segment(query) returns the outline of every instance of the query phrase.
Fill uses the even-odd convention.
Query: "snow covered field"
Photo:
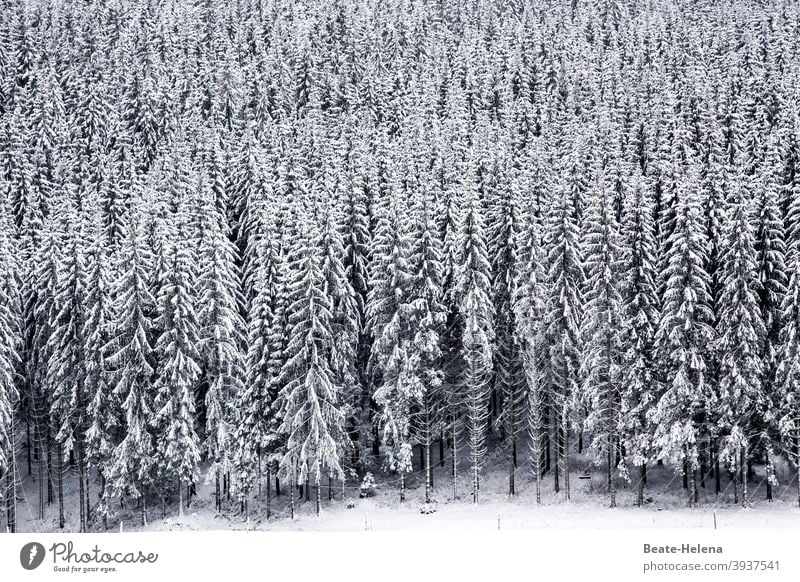
[[[288,492],[273,500],[273,515],[267,520],[264,496],[252,500],[249,523],[239,512],[233,501],[226,512],[218,513],[214,510],[213,487],[201,483],[190,508],[180,517],[173,503],[163,518],[161,507],[153,507],[149,513],[149,524],[142,528],[136,510],[112,508],[116,513],[109,521],[109,532],[126,531],[270,530],[274,531],[449,530],[456,529],[477,530],[560,528],[636,529],[641,528],[715,528],[723,529],[766,528],[800,528],[800,513],[796,499],[796,483],[788,466],[779,467],[780,486],[775,489],[775,500],[767,503],[762,473],[750,482],[751,507],[745,509],[734,503],[732,486],[726,478],[722,482],[722,493],[715,497],[711,478],[700,492],[700,505],[687,509],[680,478],[669,468],[655,467],[650,470],[645,507],[634,507],[634,488],[619,480],[618,508],[609,508],[603,482],[605,468],[589,466],[585,459],[579,457],[575,466],[581,470],[571,473],[572,493],[569,502],[553,492],[550,476],[545,479],[542,505],[537,506],[533,496],[533,483],[523,467],[518,472],[518,495],[510,500],[506,494],[508,474],[498,466],[485,475],[481,485],[484,502],[472,504],[467,476],[458,481],[459,499],[452,500],[452,482],[448,467],[436,467],[434,496],[436,511],[430,515],[419,512],[424,502],[424,484],[415,472],[408,484],[407,501],[399,505],[399,492],[391,477],[383,474],[376,476],[377,487],[375,497],[359,499],[357,483],[346,484],[344,503],[340,484],[334,486],[334,501],[328,502],[327,486],[322,489],[323,511],[316,517],[312,493],[310,502],[298,501],[296,517],[290,520]],[[32,520],[34,509],[22,502],[19,513],[20,531],[58,531],[55,504],[48,508],[48,520]],[[27,501],[36,502],[36,483],[26,478],[23,489]],[[68,510],[66,531],[77,531],[77,513]],[[76,507],[76,490],[67,488],[65,494],[67,508]],[[587,468],[591,479],[579,479]],[[96,522],[93,531],[100,531],[100,525]]]

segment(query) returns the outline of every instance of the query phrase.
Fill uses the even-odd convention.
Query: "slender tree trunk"
[[[293,467],[292,479],[292,483],[290,487],[289,486],[290,492],[290,501],[291,519],[294,520],[295,516],[295,489],[297,482],[296,471],[296,467]]]
[[[453,494],[453,500],[457,499],[457,471],[458,461],[457,440],[457,436],[455,423],[455,419],[453,419],[452,438],[452,449],[453,453],[452,460],[452,472]]]
[[[52,472],[53,472],[52,451],[52,441],[48,427],[47,436],[47,473],[48,479],[47,483],[48,487],[47,492],[47,500],[48,506],[52,504],[54,500],[54,482]],[[61,466],[61,461],[59,461],[59,466]]]
[[[106,487],[107,487],[105,476],[100,472],[100,491],[99,502],[102,509],[102,522],[104,531],[107,531],[108,527],[107,517],[108,511],[108,503]]]
[[[445,467],[445,453],[444,436],[442,435],[439,439],[439,463],[441,467]]]
[[[179,504],[178,502],[179,510],[179,517],[183,517],[184,513],[183,508],[183,483],[179,481],[178,491],[179,493]]]
[[[538,428],[535,424],[531,435],[531,458],[532,466],[535,482],[535,489],[536,503],[541,505],[541,498],[542,478],[543,474],[542,467],[542,438]]]
[[[16,533],[16,494],[17,472],[15,429],[14,424],[12,420],[9,433],[9,451],[10,455],[9,462],[9,466],[5,478],[6,517],[7,529],[9,533]]]
[[[646,464],[642,463],[639,467],[639,478],[637,482],[636,504],[638,507],[642,507],[644,503],[644,487],[646,475]]]
[[[405,501],[405,475],[401,470],[400,475],[400,503],[406,502]]]
[[[317,469],[317,475],[315,479],[315,511],[317,516],[319,516],[321,507],[321,490],[319,472],[319,466]]]
[[[77,451],[77,457],[79,484],[79,503],[80,521],[79,530],[82,534],[87,531],[87,510],[85,484],[86,480],[85,465],[80,443],[78,444]]]
[[[426,405],[426,419],[425,448],[425,495],[426,503],[430,503],[431,501],[432,476],[430,430],[429,429],[429,411]]]
[[[610,507],[614,508],[617,506],[616,497],[616,481],[614,477],[614,469],[613,465],[615,446],[613,433],[609,433],[609,466],[608,479],[610,503]]]
[[[562,416],[563,444],[564,474],[563,476],[565,499],[570,500],[570,448],[569,438],[568,415],[568,408],[566,405],[563,407]]]
[[[560,467],[562,454],[563,444],[562,432],[559,421],[554,419],[555,420],[554,435],[554,451],[555,461],[553,464],[554,486],[554,490],[556,494],[560,493]]]
[[[473,460],[472,464],[473,480],[473,504],[477,504],[479,499],[479,486],[478,463],[477,452],[473,450],[472,454]]]
[[[217,469],[215,475],[215,508],[218,513],[221,509],[222,504],[221,493],[222,495],[220,479],[221,473],[220,469]]]
[[[272,509],[271,504],[271,488],[270,484],[271,478],[271,465],[269,462],[266,469],[267,471],[266,486],[266,497],[267,521],[271,518]]]
[[[92,514],[91,508],[90,487],[90,469],[84,460],[85,472],[85,487],[86,509],[86,516],[87,526],[91,524]],[[85,450],[84,452],[84,459],[85,457]]]
[[[333,501],[333,475],[329,473],[328,480],[328,499],[329,503]]]
[[[147,527],[147,509],[146,498],[145,494],[140,496],[141,516],[141,522],[143,527]]]
[[[57,469],[57,488],[58,502],[59,522],[59,526],[62,530],[65,526],[64,502],[63,489],[63,474],[64,470],[63,465],[63,458],[61,446],[59,443],[57,450],[58,460]]]
[[[796,454],[797,472],[798,501],[798,505],[800,508],[800,432],[798,432],[795,438],[795,444],[797,452]]]
[[[42,435],[38,434],[37,439],[37,449],[39,453],[38,457],[37,468],[38,478],[37,476],[39,499],[39,504],[38,519],[44,519],[45,513],[45,476],[46,472],[45,465],[46,461],[45,460],[44,441]],[[41,431],[37,430],[36,432],[38,433]]]
[[[31,431],[30,420],[26,417],[26,441],[27,467],[28,477],[32,477],[32,452]]]
[[[769,446],[767,446],[766,451],[766,467],[765,471],[766,475],[766,497],[768,502],[773,502],[772,480],[774,473],[774,468],[772,460],[771,451]]]
[[[543,475],[547,473],[551,470],[551,432],[550,428],[551,424],[550,419],[550,405],[545,405],[543,412],[543,421],[542,426],[547,428],[546,429],[543,434],[544,444],[543,442],[544,458],[544,468]]]
[[[747,481],[747,465],[748,445],[746,441],[740,448],[740,465],[742,468],[741,472],[742,486],[742,507],[744,508],[748,507],[749,502],[748,498]]]
[[[275,494],[277,498],[281,495],[279,475],[276,472],[275,483]]]

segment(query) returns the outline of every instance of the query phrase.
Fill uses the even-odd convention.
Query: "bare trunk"
[[[267,467],[267,472],[266,485],[267,483],[266,492],[266,500],[267,520],[269,520],[271,516],[271,488],[270,484],[271,478],[271,466],[268,462]]]
[[[77,454],[79,485],[79,503],[80,521],[79,530],[82,534],[87,531],[87,509],[85,485],[86,479],[85,463],[84,463],[81,444],[79,444],[77,448]]]
[[[295,516],[295,489],[297,482],[296,472],[296,468],[293,466],[292,481],[290,488],[289,486],[290,492],[290,503],[291,519],[294,520]]]
[[[569,438],[568,417],[568,407],[565,405],[562,412],[563,447],[563,453],[564,475],[563,475],[565,499],[570,500],[570,482],[569,478],[570,464],[569,452],[570,448]]]
[[[9,466],[5,478],[5,490],[4,492],[6,500],[6,517],[7,531],[10,533],[16,533],[16,491],[17,473],[15,433],[14,423],[12,422],[10,427],[9,436],[10,453]]]
[[[800,432],[798,432],[795,443],[797,450],[796,454],[797,472],[798,499],[798,506],[800,506]]]
[[[644,500],[644,487],[646,472],[646,466],[643,462],[639,468],[639,478],[637,484],[636,505],[640,507],[643,506]]]
[[[62,530],[65,525],[64,503],[63,488],[63,459],[61,445],[59,445],[57,450],[58,460],[56,471],[57,471],[57,490],[58,502],[59,522],[59,526]]]
[[[455,419],[453,419],[452,440],[452,448],[453,452],[452,463],[452,473],[453,495],[453,499],[457,499],[457,467],[458,463],[457,440],[457,436],[455,424]]]
[[[425,423],[424,442],[422,446],[424,446],[424,460],[425,482],[425,497],[426,503],[430,503],[431,499],[431,489],[432,485],[431,472],[431,438],[430,415],[430,411],[427,392],[424,397],[425,399]]]
[[[740,449],[741,482],[742,488],[742,507],[748,507],[747,475],[747,456],[748,446],[746,441]]]

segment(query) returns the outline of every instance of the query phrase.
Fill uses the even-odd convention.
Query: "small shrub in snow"
[[[435,513],[437,509],[435,503],[425,503],[420,506],[420,513],[423,514],[430,514]]]
[[[360,497],[362,498],[371,497],[375,495],[376,487],[375,483],[374,478],[371,472],[367,472],[362,481],[360,488]]]

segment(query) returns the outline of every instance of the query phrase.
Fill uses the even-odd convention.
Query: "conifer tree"
[[[650,414],[656,426],[654,441],[660,457],[688,475],[688,502],[690,506],[697,500],[696,475],[699,464],[700,442],[709,436],[707,422],[714,400],[706,380],[707,368],[705,353],[713,339],[711,301],[708,274],[705,270],[707,242],[705,230],[702,225],[701,208],[697,185],[697,173],[691,165],[686,175],[679,183],[674,229],[669,238],[669,259],[665,274],[666,285],[662,303],[662,311],[655,338],[658,356],[664,367],[664,390]]]
[[[492,353],[494,337],[493,323],[494,309],[490,299],[491,287],[491,269],[488,257],[483,218],[477,191],[476,177],[469,173],[463,182],[465,213],[459,236],[459,254],[462,260],[458,268],[456,287],[459,300],[459,316],[462,322],[462,358],[465,366],[461,379],[464,391],[467,431],[470,454],[473,503],[479,503],[480,473],[486,451],[486,423],[489,412],[489,378],[492,368]]]
[[[339,407],[339,394],[330,360],[333,339],[332,330],[331,300],[325,293],[325,283],[321,266],[319,229],[311,217],[304,214],[301,218],[300,237],[291,250],[292,254],[290,288],[292,300],[288,307],[289,336],[283,375],[287,382],[283,388],[280,431],[286,435],[286,450],[280,463],[281,471],[298,484],[310,479],[316,487],[316,512],[320,512],[320,485],[323,474],[343,478],[341,461],[344,438],[344,415]]]

